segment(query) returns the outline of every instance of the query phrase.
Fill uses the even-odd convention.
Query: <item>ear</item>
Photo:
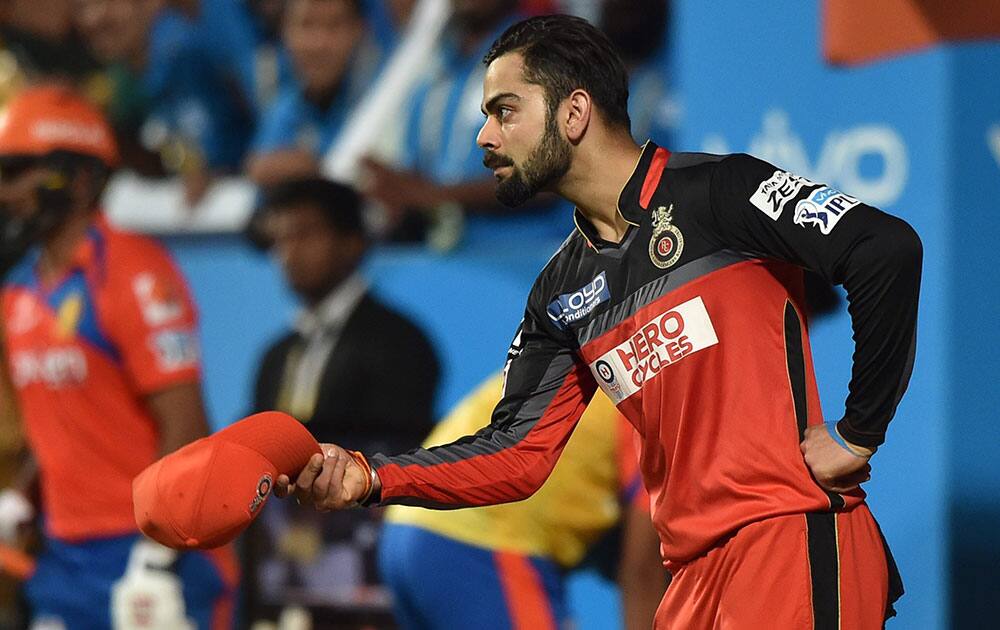
[[[572,92],[564,102],[566,108],[565,129],[568,140],[572,143],[576,144],[582,139],[589,125],[593,111],[593,104],[590,94],[583,90],[577,89]]]

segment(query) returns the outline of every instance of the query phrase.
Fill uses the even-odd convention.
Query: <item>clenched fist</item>
[[[806,429],[804,439],[800,446],[806,463],[813,476],[822,488],[829,491],[842,494],[854,489],[864,482],[870,479],[871,467],[868,463],[871,455],[852,451],[836,442],[825,425],[816,425]]]
[[[353,455],[342,448],[333,444],[320,444],[323,455],[315,454],[293,482],[287,475],[280,475],[276,481],[275,494],[280,497],[294,495],[300,504],[312,505],[319,511],[324,512],[352,507],[370,496],[378,488],[372,488],[377,482],[377,476],[372,474],[361,454]]]

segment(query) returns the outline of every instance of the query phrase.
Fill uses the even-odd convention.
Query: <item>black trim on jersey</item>
[[[804,440],[808,417],[805,364],[801,332],[801,324],[797,312],[790,302],[786,302],[784,315],[785,341],[787,366],[800,443]],[[842,510],[845,504],[843,496],[823,489],[830,503],[831,510]]]
[[[709,163],[718,162],[726,158],[726,155],[722,155],[699,152],[679,152],[677,153],[672,153],[666,165],[666,169],[682,169]]]
[[[415,465],[426,466],[458,462],[478,456],[495,454],[514,447],[526,436],[540,419],[575,364],[572,354],[567,350],[553,352],[548,358],[549,363],[542,365],[539,360],[527,365],[536,371],[526,376],[528,383],[536,395],[530,396],[505,397],[497,406],[492,423],[473,434],[454,441],[445,448],[439,447],[419,448],[391,458],[392,462],[401,466]],[[369,459],[376,470],[390,462],[388,458],[377,453]],[[418,502],[413,505],[425,505],[427,502]],[[428,505],[437,508],[442,506]]]
[[[837,534],[836,513],[830,512],[806,513],[808,552],[812,592],[813,630],[840,630],[839,553]]]
[[[807,426],[807,409],[804,356],[801,341],[801,331],[798,316],[794,308],[790,303],[786,302],[784,312],[785,343],[787,367],[795,413],[800,444],[804,439]]]
[[[905,592],[904,586],[901,575],[881,528],[876,521],[875,525],[881,540],[886,558],[888,577],[888,585],[885,620],[895,616],[896,614],[893,604],[900,599]]]
[[[599,337],[630,317],[640,309],[666,294],[676,290],[687,283],[731,265],[748,260],[748,256],[729,250],[724,250],[689,262],[639,288],[613,307],[591,321],[578,335],[579,342],[581,346]]]

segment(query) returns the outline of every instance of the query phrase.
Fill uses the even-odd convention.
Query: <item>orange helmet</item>
[[[118,150],[110,127],[102,113],[69,87],[58,84],[41,84],[23,89],[12,98],[0,114],[0,159],[8,157],[43,157],[55,152],[63,151],[93,157],[101,160],[110,168],[118,163]]]

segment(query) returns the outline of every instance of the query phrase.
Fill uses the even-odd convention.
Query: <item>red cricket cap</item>
[[[22,156],[41,157],[56,151],[63,151],[95,157],[110,167],[118,165],[119,155],[113,132],[104,115],[81,95],[68,86],[57,83],[43,83],[38,85],[26,87],[11,98],[0,113],[0,156]]]
[[[177,549],[201,549],[218,547],[231,541],[251,523],[270,494],[275,479],[282,473],[294,479],[315,453],[322,453],[319,445],[301,422],[281,412],[264,412],[247,417],[210,436],[196,441],[162,458],[145,469],[133,480],[133,503],[136,522],[145,535],[169,547]]]

